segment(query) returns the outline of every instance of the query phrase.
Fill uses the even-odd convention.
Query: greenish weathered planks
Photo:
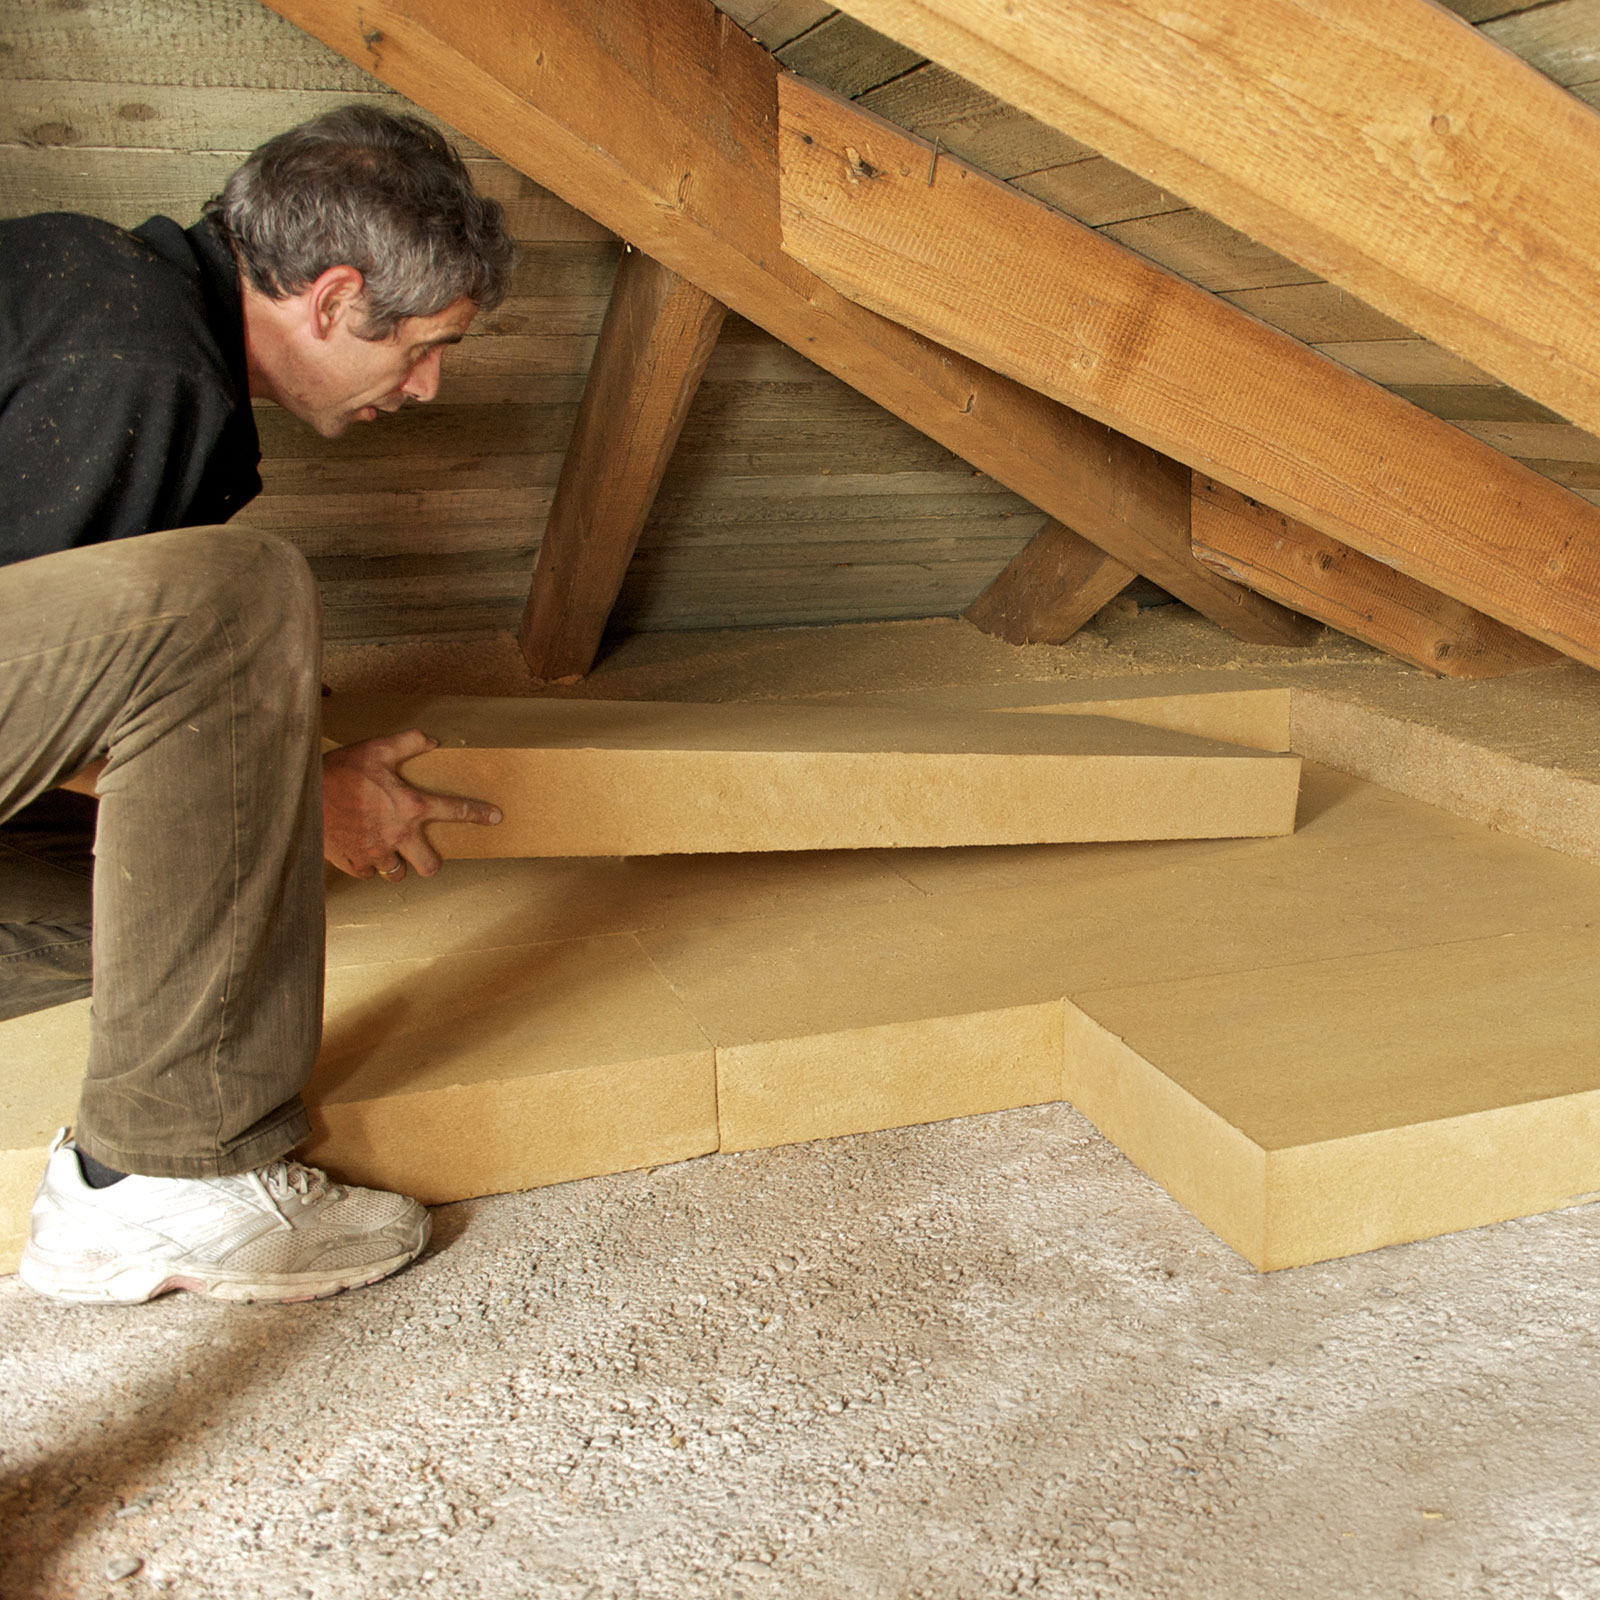
[[[1449,9],[1471,22],[1478,23],[1519,11],[1532,9],[1527,0],[1439,0]],[[1534,0],[1534,4],[1547,4],[1547,0]]]
[[[0,78],[189,84],[198,87],[247,87],[296,90],[341,89],[370,92],[380,88],[370,76],[262,6],[231,0],[69,0],[53,5],[38,0],[12,0],[0,15]]]
[[[258,409],[256,419],[264,450],[269,456],[288,455],[328,462],[421,454],[464,453],[475,449],[484,453],[521,453],[564,449],[574,413],[571,406],[530,404],[491,406],[407,406],[372,423],[356,425],[338,439],[319,439],[288,413],[275,409]]]
[[[1303,341],[1319,345],[1330,342],[1405,339],[1412,337],[1406,329],[1333,284],[1318,282],[1227,292],[1222,298]]]
[[[517,489],[537,485],[551,488],[558,477],[562,456],[559,450],[542,453],[477,451],[455,454],[411,450],[395,456],[321,459],[270,454],[262,462],[264,493],[255,506],[277,499],[293,503],[315,495],[432,491],[440,488]]]
[[[784,66],[851,98],[897,77],[919,65],[924,58],[840,12],[825,19],[774,53]]]
[[[732,0],[723,10],[768,50],[777,50],[835,14],[835,8],[825,0]]]
[[[943,148],[1000,178],[1013,179],[1053,167],[1085,161],[1096,156],[1090,148],[1018,110],[935,63],[927,63],[871,91],[854,96],[865,107],[931,140],[937,136]]]
[[[219,191],[240,160],[238,153],[125,150],[100,151],[14,148],[0,152],[0,217],[16,217],[47,210],[72,210],[99,216],[122,227],[134,227],[155,213],[168,214],[185,223],[194,220],[207,200]]]
[[[193,218],[238,165],[245,151],[63,147],[37,148],[23,144],[0,149],[0,217],[26,215],[44,209],[76,209],[128,227],[159,211],[183,220]],[[611,243],[615,252],[613,235],[496,160],[468,159],[476,185],[506,208],[508,229],[521,241],[553,243]],[[519,282],[529,283],[536,265],[525,261],[519,271]]]
[[[1497,386],[1493,377],[1430,342],[1419,338],[1373,340],[1335,340],[1312,346],[1355,372],[1389,388],[1410,385],[1470,385]]]
[[[1449,384],[1394,386],[1392,391],[1404,399],[1445,420],[1510,422],[1517,421],[1555,423],[1561,420],[1555,413],[1511,389],[1501,386]]]
[[[1523,459],[1561,460],[1600,466],[1600,438],[1565,423],[1463,421],[1460,425],[1467,432],[1509,455]]]
[[[876,542],[857,539],[793,552],[776,543],[741,553],[719,545],[698,548],[693,539],[666,546],[640,546],[613,615],[615,627],[656,629],[790,624],[799,612],[850,622],[935,615],[951,590],[972,594],[983,588],[1015,553],[1007,541]],[[455,636],[514,629],[524,596],[530,551],[508,548],[374,559],[318,558],[312,562],[325,594],[329,637],[344,640],[389,638],[402,634]]]
[[[1092,227],[1100,227],[1166,215],[1194,215],[1169,193],[1104,157],[1092,158],[1030,172],[1014,180],[1016,187]],[[1168,231],[1180,237],[1184,229],[1194,230],[1195,222],[1170,224]]]
[[[399,96],[381,89],[277,89],[241,86],[221,88],[157,83],[11,79],[0,94],[0,143],[40,147],[248,151],[284,128],[342,105],[357,103],[404,111],[415,110]]]
[[[1316,275],[1205,212],[1181,208],[1104,225],[1098,231],[1205,289],[1220,294],[1319,282]]]
[[[1600,12],[1591,0],[1557,0],[1484,21],[1479,31],[1517,54],[1562,86],[1576,89],[1600,81]]]

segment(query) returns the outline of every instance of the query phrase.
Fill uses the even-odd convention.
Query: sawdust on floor
[[[1374,665],[1380,670],[1415,671],[1344,635],[1325,629],[1310,648],[1245,645],[1186,607],[1122,608],[1114,603],[1064,645],[1011,646],[956,618],[796,628],[647,633],[608,642],[591,676],[574,686],[534,687],[511,634],[467,640],[416,640],[398,644],[330,644],[323,675],[334,691],[438,691],[466,694],[539,694],[617,699],[750,699],[787,698],[975,684],[1052,681],[1190,670],[1259,668],[1316,663]]]

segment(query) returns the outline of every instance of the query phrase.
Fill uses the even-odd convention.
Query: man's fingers
[[[468,822],[489,825],[498,824],[503,818],[499,808],[491,804],[462,797],[429,794],[425,795],[426,805],[423,821]]]
[[[436,747],[437,741],[415,728],[371,742],[374,746],[382,747],[384,756],[396,765]]]
[[[441,859],[420,831],[407,840],[403,850],[405,858],[421,877],[431,877],[439,871],[441,866]]]
[[[367,878],[378,875],[398,884],[405,872],[392,870],[403,860],[421,876],[430,877],[440,870],[441,860],[424,834],[425,824],[435,821],[492,824],[502,820],[499,808],[487,802],[419,790],[404,780],[397,770],[405,761],[438,747],[436,740],[415,728],[333,750],[322,763],[326,858],[353,876]]]

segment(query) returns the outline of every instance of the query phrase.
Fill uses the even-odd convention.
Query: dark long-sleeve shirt
[[[0,223],[0,565],[113,538],[226,521],[260,491],[259,442],[249,400],[238,274],[231,252],[210,221],[185,229],[159,215],[131,233],[88,217],[58,212]]]

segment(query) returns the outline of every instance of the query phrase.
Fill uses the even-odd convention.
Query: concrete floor
[[[1592,1206],[1260,1278],[1062,1105],[657,1169],[440,1208],[431,1254],[395,1281],[319,1305],[232,1309],[182,1296],[127,1311],[60,1308],[0,1279],[0,1596],[171,1594],[208,1600],[409,1596],[595,1600],[743,1596],[971,1600],[1020,1593],[1240,1600],[1250,1597],[1600,1597],[1600,1357],[1593,1286],[1600,1271],[1600,1211]],[[884,649],[775,636],[765,649],[791,658],[774,680],[825,693]],[[927,631],[901,635],[895,683],[957,680]],[[655,643],[612,669],[635,682],[711,681]],[[1336,645],[1332,665],[1394,675]],[[833,663],[800,685],[802,657]]]

